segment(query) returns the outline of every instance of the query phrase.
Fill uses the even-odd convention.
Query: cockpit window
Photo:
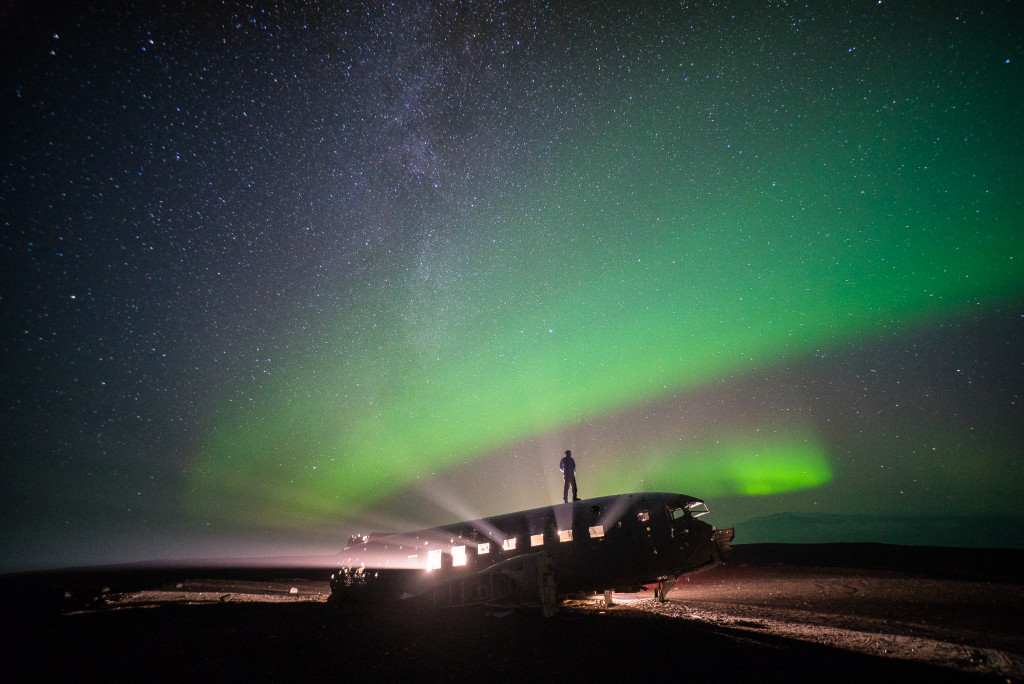
[[[687,509],[693,517],[700,517],[709,513],[709,509],[703,501],[695,501],[686,505]]]
[[[710,512],[705,503],[701,501],[691,501],[680,507],[670,505],[668,508],[671,519],[676,520],[685,517],[700,517]]]

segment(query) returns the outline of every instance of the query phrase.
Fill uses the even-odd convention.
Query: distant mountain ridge
[[[817,514],[811,513],[779,513],[755,518],[736,524],[736,544],[779,543],[812,544],[833,543],[878,543],[902,545],[978,548],[1024,548],[1024,516],[900,516]]]

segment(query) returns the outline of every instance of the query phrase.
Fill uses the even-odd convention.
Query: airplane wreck
[[[441,607],[484,605],[500,607],[539,606],[548,617],[556,612],[560,596],[603,592],[609,602],[613,591],[634,592],[652,586],[662,602],[680,576],[721,564],[729,552],[735,529],[718,529],[699,519],[710,512],[703,500],[682,494],[651,492],[601,497],[445,525],[407,533],[356,535],[341,553],[341,567],[331,577],[331,601],[370,601],[417,600]]]

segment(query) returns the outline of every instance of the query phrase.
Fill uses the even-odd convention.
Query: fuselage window
[[[478,555],[482,555],[490,553],[490,543],[488,542],[478,544],[478,548],[477,551]]]
[[[638,514],[638,520],[641,522],[647,522],[649,519],[649,513],[646,511],[640,511]]]
[[[544,541],[543,534],[535,534],[530,537],[531,542],[531,546],[534,547],[543,545]]]
[[[589,527],[589,533],[591,538],[600,538],[604,537],[604,529],[602,525],[597,525]]]
[[[516,550],[516,540],[515,537],[504,540],[503,544],[503,548],[505,551]]]
[[[573,533],[571,529],[569,530],[559,530],[558,534],[560,542],[571,542],[573,539]]]
[[[433,549],[428,552],[427,569],[428,571],[441,568],[442,557],[443,553],[441,549]]]
[[[462,545],[453,546],[451,552],[452,552],[453,566],[465,566],[467,562],[466,546]]]

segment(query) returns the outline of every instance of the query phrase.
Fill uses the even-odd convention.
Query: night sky
[[[1024,14],[1021,3],[870,2],[658,3],[433,2],[355,3],[112,2],[55,4],[44,1],[0,8],[0,217],[1,349],[0,571],[141,560],[335,553],[353,532],[405,530],[560,502],[559,458],[572,448],[582,497],[637,491],[675,491],[708,499],[713,524],[738,527],[736,542],[857,540],[956,545],[1024,545],[1024,142]]]

